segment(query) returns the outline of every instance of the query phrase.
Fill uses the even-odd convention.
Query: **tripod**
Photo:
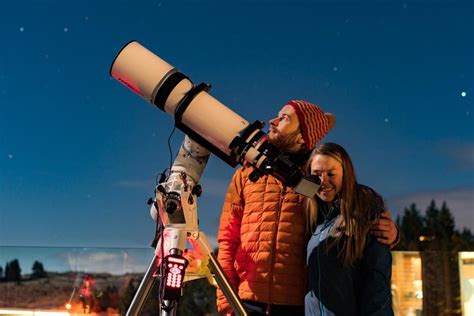
[[[247,315],[243,306],[235,292],[228,282],[215,256],[210,249],[204,233],[200,231],[200,235],[197,240],[200,247],[204,248],[209,258],[209,269],[214,275],[215,280],[225,295],[236,315]],[[143,278],[128,310],[126,314],[128,316],[135,316],[139,315],[147,297],[154,285],[155,279],[157,277],[161,278],[165,276],[160,275],[156,276],[156,273],[159,268],[159,256],[155,255],[152,260]],[[162,304],[162,315],[175,315],[176,312],[177,302],[170,300],[164,300]],[[203,275],[195,275],[194,279],[206,276]]]
[[[147,297],[154,285],[157,278],[160,282],[159,286],[161,315],[172,316],[176,315],[178,301],[182,293],[182,283],[207,276],[203,274],[186,275],[187,261],[183,256],[187,241],[189,241],[197,255],[202,258],[209,258],[208,266],[217,284],[223,292],[236,315],[246,316],[247,314],[238,297],[226,278],[222,268],[213,253],[205,233],[199,230],[197,222],[197,214],[196,195],[198,186],[193,187],[192,182],[187,179],[186,172],[173,172],[166,183],[158,185],[156,192],[156,197],[152,204],[152,217],[157,216],[158,228],[162,222],[163,227],[158,229],[155,238],[155,254],[143,278],[127,312],[126,316],[139,316]]]

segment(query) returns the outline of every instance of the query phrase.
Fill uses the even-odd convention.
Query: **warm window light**
[[[462,259],[474,259],[474,252],[460,252],[461,258]]]
[[[412,257],[410,260],[411,264],[418,267],[421,265],[421,258]]]
[[[430,241],[435,239],[435,236],[428,236],[420,235],[419,237],[419,241]]]

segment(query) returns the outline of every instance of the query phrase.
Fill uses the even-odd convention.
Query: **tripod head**
[[[155,203],[151,203],[150,213],[153,219],[157,222],[159,216],[163,225],[185,225],[190,229],[198,229],[198,224],[196,198],[200,196],[201,192],[201,188],[198,183],[209,158],[210,152],[186,135],[168,176],[162,177],[155,190]]]

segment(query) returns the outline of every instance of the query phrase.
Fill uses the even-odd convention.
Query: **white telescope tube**
[[[169,86],[170,78],[176,78],[178,71],[172,66],[135,41],[131,41],[121,50],[112,64],[110,72],[111,76],[151,103],[156,105],[162,110],[174,116],[181,101],[193,87],[193,83],[183,75],[182,80],[177,80],[176,84]],[[229,146],[235,137],[240,135],[250,123],[232,111],[210,95],[205,90],[195,96],[182,114],[181,122],[190,129],[216,147],[227,156],[232,155]],[[164,104],[155,104],[163,98]],[[169,89],[171,91],[163,91]]]

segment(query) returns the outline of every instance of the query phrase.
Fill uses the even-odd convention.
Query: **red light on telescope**
[[[136,84],[130,80],[129,80],[126,78],[122,77],[118,77],[117,80],[126,86],[135,93],[140,96],[144,96],[143,95],[140,90],[137,84]]]

